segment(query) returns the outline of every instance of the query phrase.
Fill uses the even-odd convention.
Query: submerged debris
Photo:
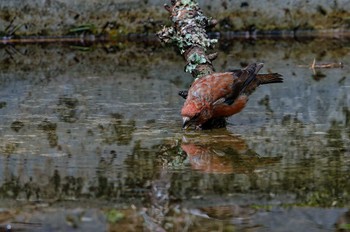
[[[342,62],[332,62],[320,63],[316,63],[316,59],[314,58],[313,62],[309,65],[299,65],[299,67],[309,67],[311,69],[316,69],[320,68],[318,69],[325,68],[343,68],[343,66],[344,66]]]

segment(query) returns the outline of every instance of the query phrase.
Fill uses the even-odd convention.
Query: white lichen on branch
[[[174,43],[179,48],[180,52],[185,58],[187,62],[185,69],[186,72],[190,72],[193,77],[200,77],[212,73],[214,70],[211,61],[216,58],[216,54],[207,55],[206,53],[208,49],[213,47],[213,46],[218,40],[209,38],[206,32],[206,28],[215,24],[215,20],[211,20],[204,15],[199,7],[197,2],[193,0],[172,0],[172,6],[165,5],[165,9],[169,11],[171,19],[173,23],[173,27],[165,27],[157,34],[161,41],[167,43]]]

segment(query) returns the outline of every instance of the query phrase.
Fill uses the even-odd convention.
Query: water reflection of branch
[[[184,142],[182,143],[181,147],[186,153],[193,169],[194,169],[209,173],[219,173],[223,174],[238,173],[251,173],[259,167],[278,162],[281,158],[271,157],[261,157],[255,152],[250,149],[243,138],[235,135],[228,134],[212,138],[204,138],[201,140],[184,138]]]
[[[130,119],[126,123],[126,119],[124,119],[124,115],[117,113],[112,113],[110,123],[106,125],[100,124],[98,125],[100,133],[102,134],[103,142],[107,144],[112,144],[116,143],[119,145],[127,145],[131,142],[132,138],[132,136],[136,128],[135,125],[135,121]]]

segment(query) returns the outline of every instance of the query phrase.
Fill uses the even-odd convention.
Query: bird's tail
[[[277,73],[271,73],[269,74],[257,74],[256,77],[259,81],[259,83],[260,85],[274,83],[282,83],[283,81],[282,75]]]
[[[279,83],[283,82],[282,75],[278,74],[279,73],[263,74],[258,74],[258,73],[261,69],[263,67],[263,63],[254,63],[249,65],[244,69],[242,70],[242,74],[241,76],[243,77],[245,72],[247,77],[243,83],[242,88],[240,92],[240,94],[244,94],[249,95],[260,85],[274,83]]]

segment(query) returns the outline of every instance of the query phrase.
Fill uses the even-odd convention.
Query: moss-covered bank
[[[0,0],[0,31],[3,35],[61,35],[87,33],[97,34],[105,32],[113,37],[130,33],[155,33],[160,29],[161,25],[169,23],[167,12],[163,9],[163,4],[168,1],[156,0],[106,0],[102,1],[92,0],[78,0],[74,1],[64,0],[38,0],[26,1],[14,0],[8,1]],[[316,30],[334,30],[338,33],[344,34],[350,30],[350,2],[345,0],[328,1],[324,0],[319,1],[313,0],[308,1],[296,0],[282,1],[274,0],[260,1],[256,0],[238,1],[225,0],[215,1],[203,0],[199,2],[205,14],[218,19],[219,23],[215,30],[222,31],[254,31],[289,30],[294,31],[299,29]]]

